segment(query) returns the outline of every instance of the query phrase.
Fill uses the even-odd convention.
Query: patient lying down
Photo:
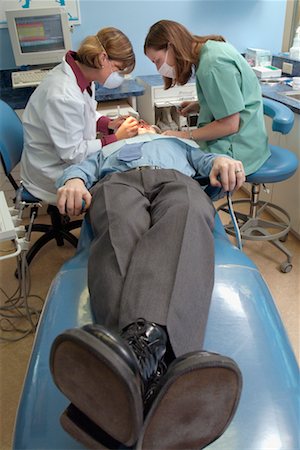
[[[127,446],[145,450],[198,449],[205,447],[222,435],[230,423],[238,406],[242,385],[242,375],[236,362],[229,357],[205,351],[203,345],[214,280],[214,239],[213,235],[215,211],[211,200],[193,177],[197,175],[209,176],[211,184],[227,191],[238,189],[245,179],[242,163],[225,156],[203,153],[194,141],[161,135],[147,124],[140,122],[138,136],[110,144],[81,164],[69,167],[58,181],[57,204],[61,213],[80,214],[83,200],[94,235],[89,253],[88,270],[88,284],[94,323],[77,329],[67,330],[56,338],[52,346],[50,362],[54,382],[69,400],[71,405],[62,413],[61,423],[65,429],[88,448],[123,448]]]
[[[57,204],[61,214],[77,215],[82,213],[82,199],[85,203],[85,209],[89,208],[91,201],[91,195],[89,191],[93,184],[112,172],[123,172],[135,168],[149,166],[154,166],[161,169],[173,169],[192,177],[196,175],[209,176],[211,185],[221,187],[226,191],[231,191],[239,189],[245,180],[245,176],[242,163],[224,156],[202,152],[194,141],[161,135],[158,127],[148,124],[140,119],[138,129],[138,135],[132,138],[121,140],[108,145],[85,161],[77,165],[73,165],[66,170],[61,178],[57,180],[58,194]]]

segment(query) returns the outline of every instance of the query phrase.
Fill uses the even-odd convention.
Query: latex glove
[[[190,114],[199,112],[199,105],[198,101],[185,101],[183,102],[182,102],[179,108],[178,108],[181,115],[186,117],[187,116]]]
[[[130,116],[126,118],[124,122],[123,122],[115,133],[115,135],[118,141],[119,140],[124,139],[136,136],[138,132],[138,120]]]

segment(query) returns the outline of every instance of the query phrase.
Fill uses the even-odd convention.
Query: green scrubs
[[[202,141],[198,142],[203,151],[226,154],[243,162],[246,175],[255,172],[267,159],[270,155],[267,136],[265,128],[263,114],[262,95],[258,80],[256,76],[246,61],[231,44],[209,40],[205,43],[200,52],[200,60],[196,72],[196,84],[200,110],[197,127],[201,127],[215,120],[221,119],[236,113],[240,113],[240,127],[238,133],[210,141]]]

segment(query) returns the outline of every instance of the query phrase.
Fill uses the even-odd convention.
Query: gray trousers
[[[157,170],[146,169],[142,171],[131,170],[126,172],[109,174],[92,188],[93,199],[89,212],[90,219],[94,234],[88,265],[88,281],[92,310],[96,322],[111,328],[120,329],[140,318],[166,326],[174,353],[178,356],[187,352],[201,349],[209,310],[214,279],[214,244],[213,240],[214,208],[210,200],[196,181],[174,170],[161,169]]]

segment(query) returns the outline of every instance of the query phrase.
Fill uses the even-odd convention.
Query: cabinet
[[[136,80],[144,89],[144,95],[137,98],[137,108],[141,118],[142,118],[151,124],[156,124],[161,109],[171,107],[172,109],[172,116],[179,127],[181,129],[187,125],[186,118],[179,115],[176,109],[183,101],[196,101],[197,99],[196,86],[195,81],[192,80],[183,86],[175,86],[167,90],[164,89],[163,78],[159,75],[154,75],[150,76],[141,76],[136,78]],[[191,126],[196,125],[196,121],[197,117],[190,117]]]

